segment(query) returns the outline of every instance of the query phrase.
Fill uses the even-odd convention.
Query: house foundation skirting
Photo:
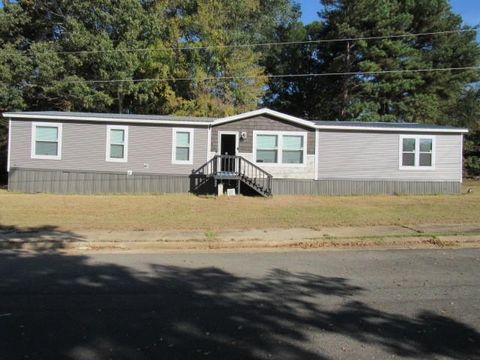
[[[346,180],[342,179],[322,180],[307,180],[273,179],[272,194],[301,194],[324,195],[357,195],[380,194],[452,194],[461,192],[461,183],[453,181],[418,181],[396,180]]]
[[[12,168],[9,173],[8,184],[8,189],[12,191],[30,193],[86,194],[103,193],[180,193],[189,192],[190,188],[190,180],[188,175],[164,175],[138,174],[128,175],[124,173],[100,172],[61,170],[44,170],[34,169]]]
[[[188,175],[168,175],[135,173],[131,175],[123,173],[64,170],[51,170],[12,168],[9,173],[9,179],[8,187],[10,191],[30,193],[57,193],[64,194],[71,193],[82,194],[105,193],[177,193],[196,192],[200,188],[198,179],[194,179]],[[273,179],[272,190],[273,195],[279,194],[312,195],[356,195],[379,194],[439,194],[460,193],[462,183],[454,181],[416,181],[394,180],[345,180],[341,179],[323,180]],[[215,193],[213,185],[205,181],[202,187],[204,193]]]

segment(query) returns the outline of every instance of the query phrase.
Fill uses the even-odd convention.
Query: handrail
[[[264,173],[268,176],[272,177],[272,175],[260,167],[246,159],[242,157],[239,157],[243,160],[242,161],[247,163],[253,167],[263,172]]]
[[[202,176],[209,176],[218,175],[221,177],[238,176],[243,182],[251,182],[258,188],[257,191],[260,191],[267,195],[271,195],[272,187],[272,182],[273,176],[266,171],[250,161],[241,156],[235,155],[215,155],[214,157],[195,170],[191,170],[193,175]]]
[[[215,167],[213,163],[215,159],[215,157],[203,164],[197,169],[192,170],[192,174],[195,175],[205,175],[209,176],[213,174],[214,172],[214,167]]]

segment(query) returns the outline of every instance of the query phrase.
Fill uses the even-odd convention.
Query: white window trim
[[[430,135],[399,135],[399,169],[402,170],[425,171],[430,171],[435,170],[436,158],[435,153],[436,155],[436,136]],[[403,166],[403,138],[411,139],[415,139],[415,166]],[[432,166],[419,166],[420,160],[420,139],[428,139],[432,140]]]
[[[192,128],[173,128],[172,131],[172,164],[185,165],[191,165],[193,164],[193,160],[194,138],[194,129]],[[182,160],[177,160],[176,157],[176,141],[177,133],[180,132],[187,132],[190,134],[189,139],[190,137],[189,152],[189,160],[186,161]]]
[[[62,136],[63,128],[62,123],[46,122],[32,122],[31,137],[31,159],[57,160],[61,160],[62,154]],[[58,139],[57,137],[58,148],[57,155],[36,155],[36,128],[41,126],[50,127],[56,127],[58,132]]]
[[[107,125],[106,130],[106,161],[109,162],[128,162],[128,126],[118,125]],[[110,138],[110,134],[111,130],[123,130],[124,132],[124,157],[122,158],[111,158],[110,153],[111,149]]]
[[[279,167],[306,167],[307,151],[307,132],[287,131],[254,130],[253,133],[253,145],[252,152],[253,162],[258,165],[264,167],[272,166]],[[277,151],[278,151],[276,163],[262,163],[264,162],[257,163],[256,154],[257,156],[257,135],[278,135]],[[283,135],[302,136],[303,138],[303,154],[302,163],[298,164],[292,163],[283,163]]]

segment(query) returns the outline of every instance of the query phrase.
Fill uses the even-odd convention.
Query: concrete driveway
[[[56,253],[33,254],[14,252],[0,252],[0,359],[328,359],[442,358],[480,359],[480,249],[452,250],[320,251],[298,251],[269,253],[113,254],[67,255]]]

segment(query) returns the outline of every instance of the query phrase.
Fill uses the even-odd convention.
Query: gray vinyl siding
[[[435,170],[399,170],[399,141],[401,133],[362,132],[356,131],[320,131],[318,149],[318,179],[352,179],[375,180],[402,180],[425,181],[451,181],[462,182],[462,156],[461,152],[463,137],[458,134],[448,134],[430,133],[436,137],[435,158]],[[405,133],[406,136],[412,133]]]
[[[266,116],[256,116],[254,117],[214,126],[211,132],[211,152],[217,152],[218,142],[218,131],[234,131],[241,132],[245,131],[247,134],[247,139],[239,141],[239,153],[253,153],[253,131],[263,130],[276,131],[303,131],[307,132],[307,154],[314,154],[315,150],[315,131],[310,128],[305,127],[278,119],[271,118]]]
[[[159,174],[190,174],[192,169],[199,167],[206,161],[207,153],[207,140],[208,132],[205,127],[183,126],[178,127],[194,128],[194,140],[193,165],[184,165],[172,164],[172,127],[160,125],[128,125],[128,162],[112,162],[106,161],[106,134],[107,124],[80,122],[64,122],[62,136],[62,160],[44,160],[31,158],[31,133],[32,121],[16,121],[12,121],[11,138],[12,143],[11,152],[11,168],[54,169],[92,171],[125,172],[131,169],[134,173]],[[147,168],[144,164],[148,164]]]

